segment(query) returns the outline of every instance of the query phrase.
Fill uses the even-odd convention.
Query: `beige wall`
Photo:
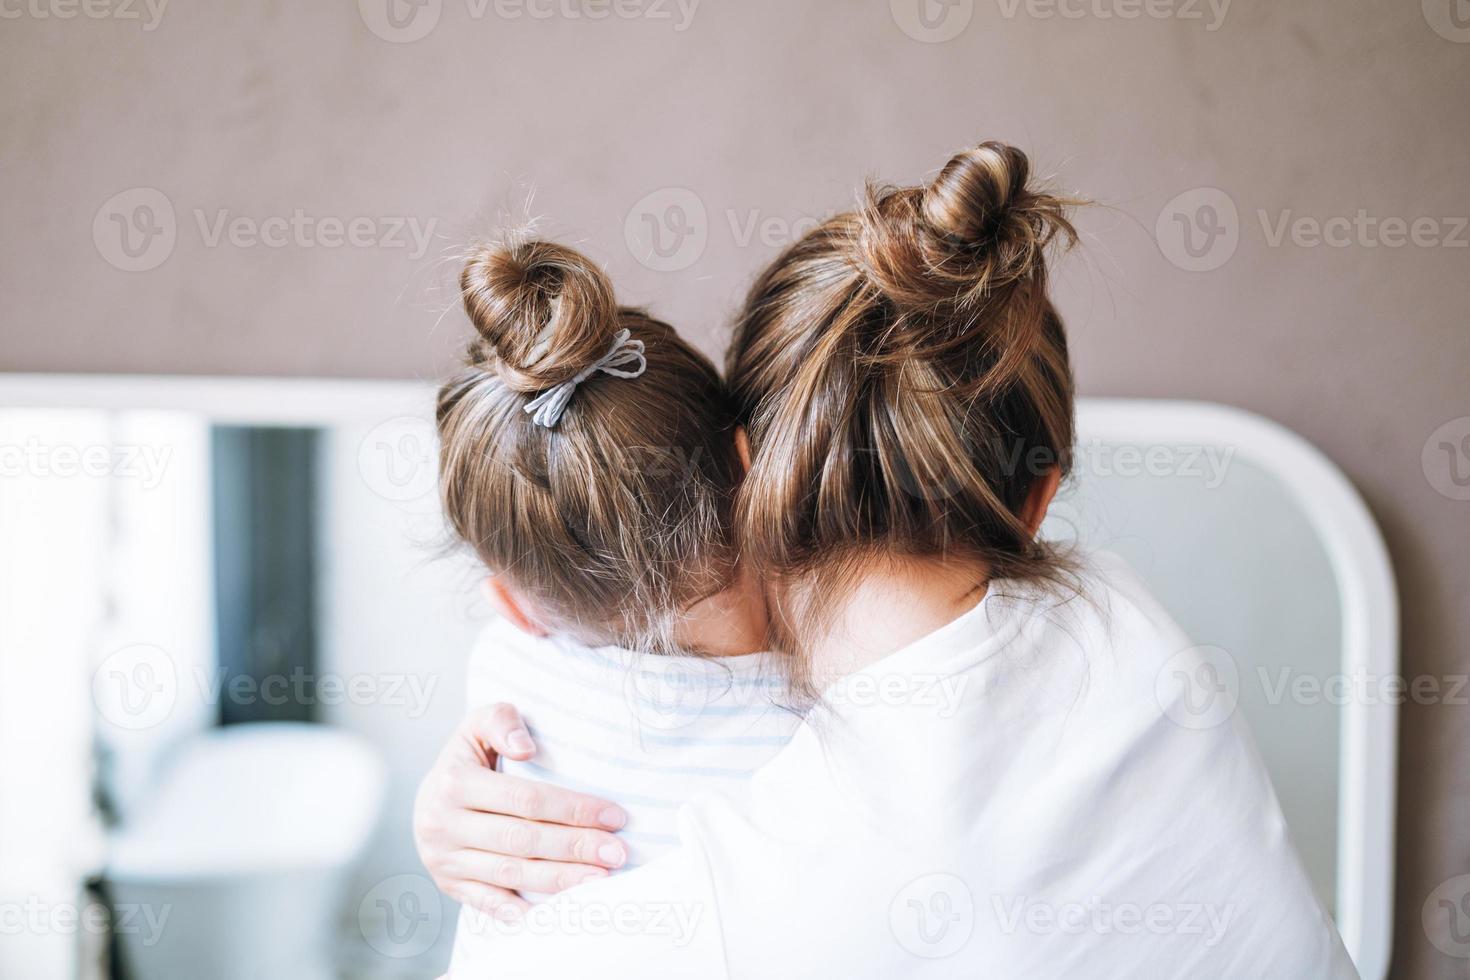
[[[382,0],[354,3],[170,3],[152,30],[142,0],[111,17],[59,19],[65,0],[4,0],[0,37],[1,370],[432,376],[445,368],[461,340],[462,316],[442,316],[444,251],[533,192],[548,231],[578,241],[612,268],[626,298],[653,306],[719,350],[723,324],[750,276],[799,219],[845,205],[863,174],[917,180],[961,143],[991,136],[1019,142],[1067,184],[1111,206],[1087,216],[1088,246],[1059,284],[1085,393],[1185,396],[1238,404],[1283,422],[1323,448],[1360,486],[1388,536],[1404,599],[1404,660],[1408,674],[1452,674],[1470,667],[1470,505],[1435,491],[1420,452],[1439,425],[1470,413],[1470,248],[1439,245],[1384,246],[1373,233],[1340,247],[1272,241],[1261,225],[1289,217],[1445,218],[1470,214],[1470,42],[1455,37],[1447,0],[1245,2],[1220,9],[1195,0],[1150,0],[1190,17],[1045,16],[1045,4],[958,0],[955,39],[931,44],[908,36],[885,0],[857,3],[703,0],[688,23],[673,0],[638,18],[532,17],[523,1],[428,0],[419,41],[387,42]],[[1469,707],[1407,706],[1402,725],[1397,977],[1460,976],[1466,968],[1428,945],[1418,921],[1422,902],[1440,880],[1470,871]],[[314,218],[412,219],[437,233],[426,255],[401,247],[272,247],[209,239],[220,214],[254,221],[299,210]],[[1153,230],[1165,202],[1201,186],[1223,189],[1238,212],[1238,249],[1214,271],[1184,272],[1163,255]],[[651,193],[656,206],[680,202],[707,240],[688,239],[677,273],[641,265],[626,242],[625,218]],[[161,237],[135,261],[157,267],[130,273],[111,214],[133,216],[142,187],[156,189],[154,224],[175,215],[173,248]],[[1131,0],[1069,0],[1066,10],[1128,11]],[[575,0],[528,0],[535,9],[590,13]]]

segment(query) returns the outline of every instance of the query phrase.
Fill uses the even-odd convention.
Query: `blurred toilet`
[[[321,725],[298,723],[249,723],[211,730],[187,741],[166,767],[153,794],[113,840],[107,873],[121,959],[129,980],[323,980],[334,975],[332,960],[353,864],[367,843],[381,809],[386,779],[383,763],[369,743],[346,732]]]

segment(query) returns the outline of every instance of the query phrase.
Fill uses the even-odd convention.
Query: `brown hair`
[[[1073,437],[1073,387],[1062,321],[1048,298],[1045,250],[1054,241],[1072,245],[1077,235],[1066,214],[1073,201],[1032,186],[1025,153],[1003,143],[987,142],[955,155],[927,187],[870,188],[858,209],[832,217],[793,244],[758,277],[739,317],[728,359],[728,378],[751,438],[754,461],[740,494],[736,524],[751,560],[767,576],[806,578],[821,586],[807,595],[831,594],[830,578],[851,560],[878,554],[911,557],[953,555],[982,562],[992,577],[1048,578],[1059,565],[1018,516],[1035,478],[1053,467],[1069,470]],[[792,610],[775,610],[790,625]]]
[[[606,275],[582,254],[559,244],[534,240],[479,246],[468,257],[460,281],[464,306],[479,335],[469,348],[466,369],[440,387],[437,408],[442,506],[453,528],[493,573],[505,576],[552,628],[589,642],[613,642],[632,647],[671,648],[672,625],[681,610],[726,586],[735,567],[730,531],[733,496],[741,471],[733,440],[734,406],[714,366],[666,324],[639,310],[619,307]],[[579,384],[554,427],[537,424],[524,408],[536,394],[575,378],[609,353],[618,330],[645,344],[646,372],[629,379],[594,372]]]

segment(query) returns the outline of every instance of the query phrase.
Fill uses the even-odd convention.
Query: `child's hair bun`
[[[601,269],[577,251],[552,242],[531,240],[477,246],[470,254],[459,277],[464,307],[481,339],[472,353],[475,361],[494,365],[510,390],[526,393],[540,392],[570,379],[605,355],[618,327],[619,313],[611,283]]]

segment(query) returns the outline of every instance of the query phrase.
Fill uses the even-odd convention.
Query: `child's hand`
[[[533,757],[536,749],[515,707],[499,704],[468,713],[423,781],[415,802],[414,831],[420,857],[438,887],[451,898],[492,915],[515,915],[529,907],[516,891],[555,893],[621,865],[626,859],[626,846],[608,831],[624,825],[627,815],[617,806],[599,798],[494,771],[499,756],[522,761]]]

